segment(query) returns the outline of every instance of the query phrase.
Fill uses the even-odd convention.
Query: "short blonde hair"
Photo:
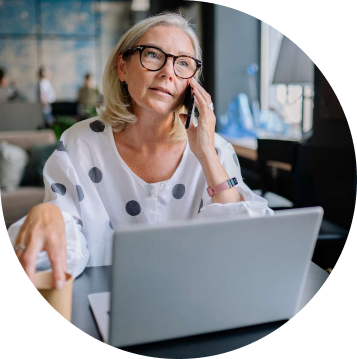
[[[150,17],[139,22],[126,32],[114,48],[107,62],[103,76],[103,93],[105,105],[98,110],[98,114],[102,121],[112,126],[115,132],[120,132],[125,130],[128,126],[136,123],[137,118],[132,109],[131,104],[131,99],[125,87],[119,79],[117,72],[117,59],[119,55],[124,53],[130,48],[134,47],[141,37],[150,29],[156,26],[178,27],[189,36],[195,53],[194,57],[200,60],[202,59],[202,54],[198,38],[191,24],[181,15],[173,13],[166,13]],[[179,113],[188,113],[186,105],[182,105],[174,112],[173,127],[169,134],[172,141],[177,141],[186,139],[187,137],[185,129],[179,117]],[[202,67],[196,73],[194,77],[198,82],[201,74]]]

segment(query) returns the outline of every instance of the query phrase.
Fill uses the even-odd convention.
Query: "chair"
[[[27,214],[32,207],[40,203],[42,203],[45,195],[44,187],[40,187],[33,184],[21,185],[21,186],[15,190],[10,192],[1,191],[1,200],[5,224],[7,228],[12,224]],[[0,142],[5,141],[13,145],[18,146],[31,153],[31,148],[42,145],[53,146],[57,143],[55,135],[53,131],[49,129],[45,130],[37,131],[8,131],[0,132]],[[30,160],[29,167],[30,172],[36,172],[36,166],[30,166],[32,162]],[[40,162],[34,162],[37,164]]]
[[[336,263],[342,251],[348,235],[352,220],[354,211],[356,196],[356,161],[353,149],[327,147],[311,144],[306,144],[299,146],[293,171],[293,181],[295,193],[295,199],[294,203],[296,208],[315,206],[321,206],[324,210],[324,217],[318,237],[313,258],[315,263],[324,268],[333,267]]]
[[[1,103],[0,108],[0,132],[15,131],[32,131],[43,125],[43,117],[42,108],[40,103],[27,103],[11,102],[9,103]]]
[[[299,144],[296,142],[283,140],[267,139],[258,139],[258,164],[261,188],[260,193],[257,191],[255,192],[268,200],[269,206],[275,210],[289,208],[293,208],[294,197],[294,193],[292,189],[292,171],[294,159],[294,155],[295,147]]]

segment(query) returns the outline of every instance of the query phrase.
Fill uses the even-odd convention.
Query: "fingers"
[[[16,253],[20,263],[26,273],[32,282],[34,282],[34,278],[36,271],[36,262],[38,255],[42,250],[46,250],[52,267],[53,275],[53,282],[56,289],[60,289],[63,287],[65,280],[65,274],[67,270],[66,256],[66,240],[64,235],[60,238],[55,234],[46,239],[46,245],[44,245],[44,240],[37,230],[30,231],[32,232],[24,231],[16,238],[16,245],[24,244],[27,248],[25,250],[19,249]]]
[[[212,114],[214,118],[214,112],[210,109],[207,107],[212,103],[211,98],[211,96],[199,85],[201,87],[199,87],[195,85],[193,87],[193,93],[195,96],[195,104],[201,114],[205,117],[213,117],[211,116]]]
[[[22,246],[15,252],[22,266],[33,283],[36,270],[36,263],[39,253],[43,250],[47,252],[52,267],[53,275],[53,281],[54,285],[58,290],[63,287],[65,280],[65,274],[67,270],[66,255],[66,245],[65,224],[61,213],[57,206],[47,204],[41,204],[32,208],[20,230],[15,242],[15,246],[21,245],[26,246],[23,250]]]
[[[34,235],[29,235],[30,240],[27,243],[23,240],[24,236],[20,237],[19,242],[27,245],[26,250],[20,250],[16,252],[21,265],[28,276],[33,283],[36,270],[36,261],[38,254],[43,248],[43,240],[34,240]]]
[[[191,85],[196,92],[197,94],[198,92],[207,104],[207,106],[212,102],[210,94],[194,79],[193,79],[191,83]]]
[[[35,233],[31,237],[25,250],[21,250],[16,253],[21,265],[32,282],[34,282],[34,278],[36,271],[36,261],[39,253],[44,249],[46,250],[52,267],[53,277],[53,282],[56,289],[62,289],[65,281],[65,274],[67,270],[66,255],[66,246],[65,239],[59,240],[56,238],[48,238],[46,247],[43,246],[43,242],[39,237],[35,238]]]
[[[201,93],[200,94],[196,88],[194,88],[193,93],[194,91],[195,99],[195,105],[197,106],[200,113],[208,108],[208,105]]]
[[[216,118],[213,111],[207,107],[209,105],[201,93],[195,91],[196,89],[194,90],[195,98],[195,105],[197,106],[200,113],[199,120],[199,124],[204,118],[206,123],[214,124],[216,123]]]
[[[186,129],[187,133],[189,137],[190,138],[194,132],[195,131],[195,127],[192,120],[193,115],[192,114],[191,119],[188,129]],[[184,126],[186,125],[187,117],[189,117],[185,114],[180,114],[179,116]]]
[[[64,235],[63,238],[61,242],[63,243],[61,250],[62,254],[62,258],[63,266],[65,273],[67,273],[67,251],[66,238]]]
[[[59,259],[52,260],[51,263],[52,267],[53,279],[54,286],[57,290],[61,290],[63,287],[66,279],[65,278],[65,272],[62,261],[60,257],[57,258]]]
[[[65,273],[66,269],[65,258],[64,249],[65,251],[65,244],[61,242],[63,242],[63,237],[61,240],[52,236],[47,241],[46,250],[48,254],[51,263],[53,275],[53,281],[55,289],[62,289],[65,282]]]

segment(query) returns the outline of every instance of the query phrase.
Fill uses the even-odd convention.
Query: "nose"
[[[173,80],[175,76],[174,67],[174,59],[170,57],[168,57],[166,62],[163,68],[161,69],[160,74],[161,76],[165,76],[169,77],[170,80]]]

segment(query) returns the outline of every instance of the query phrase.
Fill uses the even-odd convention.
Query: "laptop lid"
[[[175,338],[288,319],[296,313],[323,215],[322,207],[278,211],[274,216],[244,219],[236,218],[183,221],[156,226],[148,225],[139,225],[115,232],[113,255],[109,344],[119,347]]]

